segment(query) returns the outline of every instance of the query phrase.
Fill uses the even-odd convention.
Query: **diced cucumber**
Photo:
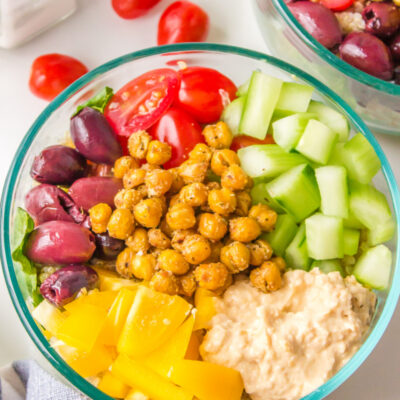
[[[227,124],[231,131],[234,136],[239,134],[239,126],[244,105],[246,100],[245,97],[238,97],[229,104],[224,110],[222,114],[221,119]]]
[[[273,178],[290,169],[295,166],[306,163],[308,162],[304,157],[299,154],[293,153],[288,153],[279,146],[274,144],[266,144],[264,145],[254,145],[242,148],[238,150],[238,154],[243,170],[252,178],[258,177]]]
[[[247,94],[250,82],[250,77],[246,82],[239,86],[237,91],[236,94],[237,97],[241,97],[246,95]]]
[[[268,193],[266,189],[266,183],[261,183],[254,185],[250,193],[252,200],[252,204],[256,205],[257,204],[265,204],[269,206],[273,209],[278,213],[281,214],[285,213],[285,210],[281,207],[274,200],[270,198]]]
[[[311,160],[320,164],[326,164],[330,158],[331,152],[337,140],[337,134],[335,133],[328,127],[322,123],[314,119],[310,119],[295,149]]]
[[[314,118],[315,114],[305,113],[297,113],[278,120],[272,123],[272,127],[273,137],[276,143],[285,150],[288,151],[292,150],[297,144],[308,122],[312,118]]]
[[[239,127],[239,131],[247,135],[260,139],[264,139],[267,133],[271,118],[279,98],[283,81],[272,77],[258,71],[254,71],[251,78]]]
[[[342,266],[340,262],[340,260],[334,259],[332,260],[317,260],[313,261],[313,262],[310,269],[317,268],[319,268],[321,272],[327,274],[331,272],[339,272],[344,278],[345,274],[345,273]]]
[[[307,111],[319,114],[317,119],[326,125],[336,133],[338,134],[338,139],[341,143],[347,141],[350,131],[350,126],[347,120],[344,115],[330,107],[322,103],[312,100],[309,106]]]
[[[321,210],[323,214],[345,218],[348,218],[348,190],[346,169],[341,166],[326,166],[315,169],[315,173],[321,197]]]
[[[306,112],[309,106],[313,91],[313,87],[307,85],[291,82],[284,82],[281,91],[279,99],[276,106],[276,110],[284,110],[296,112]]]
[[[360,236],[360,231],[356,229],[344,228],[343,232],[344,250],[344,255],[349,255],[351,256],[356,254],[358,250],[359,246]]]
[[[311,261],[308,255],[307,244],[305,232],[305,227],[304,222],[299,228],[295,236],[288,246],[285,253],[285,258],[289,268],[298,269],[308,270],[311,263]]]
[[[343,222],[341,218],[316,213],[305,220],[308,251],[310,257],[317,260],[325,260],[337,258],[342,258],[344,254],[343,245]]]
[[[283,256],[287,247],[294,237],[296,233],[298,228],[296,222],[293,217],[287,214],[278,215],[277,221],[274,230],[271,232],[262,234],[261,238],[269,242],[275,254],[279,256]]]
[[[393,237],[395,233],[396,225],[392,218],[381,223],[373,229],[368,231],[368,244],[372,246],[383,243],[389,240]]]
[[[313,169],[307,164],[303,164],[293,168],[266,184],[266,188],[269,196],[283,208],[287,213],[292,215],[298,223],[310,215],[320,207],[320,196]]]
[[[380,160],[371,144],[368,141],[361,133],[358,133],[344,145],[342,155],[343,162],[347,169],[349,178],[364,184],[370,183],[372,179],[381,168]]]
[[[356,278],[362,283],[372,288],[379,290],[385,290],[388,286],[390,278],[392,259],[392,252],[383,244],[371,248],[361,255],[356,264],[353,273]]]
[[[330,165],[334,165],[345,166],[343,159],[343,150],[345,143],[340,142],[335,144],[332,150],[331,155],[329,159],[327,164]]]
[[[351,211],[349,206],[349,211],[348,216],[343,222],[345,228],[362,229],[366,228],[365,227],[354,215]]]

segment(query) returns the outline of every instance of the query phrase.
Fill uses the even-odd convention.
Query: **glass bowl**
[[[387,195],[397,221],[399,220],[400,199],[394,176],[386,158],[377,142],[366,126],[350,107],[332,91],[314,78],[298,69],[279,60],[264,54],[235,47],[201,43],[199,44],[183,44],[152,48],[129,54],[113,60],[95,69],[76,81],[47,106],[34,123],[24,138],[11,165],[5,185],[1,205],[1,258],[5,279],[13,302],[20,319],[32,340],[55,369],[59,372],[74,386],[91,398],[102,400],[110,400],[110,398],[72,370],[50,345],[33,319],[28,306],[24,301],[16,279],[12,261],[10,240],[16,208],[23,205],[24,196],[32,184],[29,172],[34,156],[47,146],[65,141],[70,118],[78,103],[106,85],[117,89],[134,77],[148,70],[167,66],[176,65],[176,61],[184,60],[188,65],[200,65],[218,69],[227,75],[237,83],[245,82],[253,70],[258,69],[279,78],[304,82],[315,87],[315,98],[328,104],[346,115],[354,131],[363,133],[373,146],[381,161],[382,168],[375,180],[375,185]],[[390,320],[400,293],[400,276],[398,244],[398,233],[389,245],[394,253],[393,262],[396,267],[392,269],[389,291],[378,293],[378,306],[368,336],[360,349],[348,363],[331,379],[304,399],[323,399],[342,383],[357,369],[370,353],[381,337]]]
[[[367,124],[373,132],[400,135],[400,86],[377,78],[354,67],[342,60],[323,46],[316,40],[300,25],[283,0],[252,0],[259,27],[266,43],[272,54],[305,70],[320,80],[348,102],[351,106]]]

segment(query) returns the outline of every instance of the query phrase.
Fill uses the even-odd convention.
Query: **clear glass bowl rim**
[[[322,45],[308,33],[292,14],[284,0],[271,0],[277,11],[289,27],[295,31],[295,32],[306,45],[331,66],[353,79],[373,88],[380,91],[393,95],[400,96],[400,86],[390,82],[377,78],[362,71],[354,67],[341,59]],[[258,9],[256,12],[260,12]]]
[[[51,114],[59,108],[69,97],[96,77],[122,64],[146,57],[168,53],[186,52],[195,51],[217,53],[228,53],[266,62],[300,78],[314,87],[320,93],[334,102],[349,119],[355,128],[364,134],[374,148],[382,163],[382,170],[388,186],[393,204],[396,221],[400,221],[400,201],[399,192],[394,175],[386,157],[377,141],[362,120],[355,113],[347,103],[326,86],[311,76],[297,68],[283,61],[259,52],[232,46],[208,43],[183,43],[149,48],[131,53],[112,60],[94,69],[76,81],[55,98],[44,110],[35,121],[25,136],[17,151],[8,173],[5,183],[1,201],[0,228],[0,246],[2,267],[7,287],[14,306],[22,323],[30,337],[47,360],[71,383],[82,392],[94,399],[101,400],[113,400],[108,396],[100,391],[68,366],[51,346],[38,327],[32,317],[19,289],[13,265],[9,241],[10,233],[10,211],[15,187],[21,163],[32,141]],[[333,377],[318,389],[306,396],[302,400],[319,400],[326,396],[339,386],[359,367],[372,351],[382,336],[394,312],[400,293],[400,268],[395,268],[392,285],[377,324],[363,345],[350,361]],[[399,250],[400,227],[397,223],[397,238],[396,249]],[[400,251],[397,251],[395,266],[399,266],[400,258]]]

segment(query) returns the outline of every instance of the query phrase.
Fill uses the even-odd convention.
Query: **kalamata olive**
[[[26,246],[26,256],[37,264],[63,265],[87,262],[92,256],[95,250],[95,242],[94,235],[88,229],[74,223],[65,221],[50,221],[40,225],[31,233]]]
[[[400,61],[400,33],[399,31],[393,38],[390,43],[390,49],[392,56],[395,61]]]
[[[395,84],[400,85],[400,66],[397,66],[394,70],[394,80]]]
[[[96,248],[95,256],[101,259],[106,260],[112,260],[116,258],[120,252],[124,249],[125,245],[124,241],[111,237],[106,233],[101,234],[95,234],[95,238]]]
[[[319,3],[314,3],[310,1],[297,1],[287,5],[297,20],[306,30],[309,33],[320,43],[327,48],[332,48],[340,43],[342,39],[342,35],[338,21],[333,12],[321,4]]]
[[[35,187],[29,191],[25,198],[25,203],[26,209],[35,221],[36,226],[45,222],[55,220],[62,220],[82,224],[87,217],[87,214],[78,207],[76,205],[71,197],[61,189],[56,186],[47,184],[42,184]]]
[[[380,79],[389,80],[393,78],[393,65],[390,52],[387,46],[378,38],[372,34],[361,32],[353,32],[348,35],[340,46],[339,49],[340,57],[345,61],[357,68]]]
[[[87,164],[84,157],[74,149],[66,146],[58,145],[45,148],[34,160],[30,172],[33,179],[41,183],[46,183],[58,185],[69,185],[75,180],[84,176],[87,168]]]
[[[86,211],[87,211],[93,206],[99,203],[104,203],[108,204],[114,209],[114,198],[118,191],[122,189],[122,180],[109,177],[85,177],[87,178],[82,178],[74,182],[69,189],[69,193],[76,205]]]
[[[373,34],[383,38],[389,37],[397,31],[400,26],[400,14],[397,8],[393,3],[379,2],[373,2],[366,6],[362,12],[362,16],[365,22],[365,32]]]
[[[70,128],[71,137],[78,151],[89,160],[94,162],[112,165],[116,159],[122,156],[122,148],[113,130],[102,113],[89,107],[86,107],[71,119]]]
[[[78,264],[74,264],[62,268],[50,275],[40,286],[40,291],[45,299],[57,306],[63,306],[73,300],[82,288],[86,288],[90,290],[96,287],[98,280],[98,276],[97,272],[88,266]]]
[[[90,170],[88,176],[112,177],[113,176],[112,167],[111,165],[103,164],[93,164],[90,166]]]

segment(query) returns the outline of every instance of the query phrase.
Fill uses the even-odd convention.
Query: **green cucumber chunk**
[[[225,108],[222,114],[221,119],[227,124],[231,131],[234,136],[239,135],[239,126],[244,105],[246,100],[245,97],[239,97],[234,100],[227,106]]]
[[[264,139],[267,134],[268,129],[272,115],[278,101],[283,82],[282,80],[272,77],[258,71],[254,71],[251,78],[241,119],[239,126],[239,131],[247,135],[260,139]]]
[[[308,255],[306,236],[305,231],[305,227],[304,222],[299,228],[295,236],[288,246],[285,253],[285,259],[289,268],[298,269],[302,269],[308,271],[311,261]]]
[[[281,89],[280,96],[276,105],[276,110],[281,110],[297,112],[306,112],[309,106],[313,91],[313,87],[307,85],[291,82],[284,82]]]
[[[277,221],[274,230],[271,232],[262,234],[261,238],[269,242],[275,254],[279,256],[283,256],[287,247],[294,237],[296,233],[298,228],[296,222],[293,217],[287,214],[278,215]]]
[[[314,171],[308,164],[303,164],[293,168],[266,184],[266,187],[269,197],[279,204],[286,212],[294,217],[298,223],[310,215],[320,207],[320,196],[317,183],[315,178]]]
[[[360,238],[360,231],[356,229],[344,228],[343,233],[343,237],[344,255],[347,255],[352,256],[356,254],[357,254],[359,246]]]
[[[328,161],[327,165],[332,165],[345,166],[343,159],[343,150],[345,143],[340,142],[335,144],[332,150],[331,155]]]
[[[337,258],[341,258],[344,256],[343,241],[343,220],[340,218],[332,216],[327,216],[320,213],[316,213],[305,220],[308,251],[310,257],[317,260],[325,260]]]
[[[371,248],[361,255],[356,264],[353,273],[357,280],[370,287],[379,290],[386,290],[389,284],[392,261],[392,252],[383,244]]]
[[[345,277],[345,273],[342,266],[340,262],[340,260],[334,259],[332,260],[317,260],[313,261],[313,262],[310,269],[317,268],[322,272],[326,274],[330,273],[331,272],[338,272],[343,276],[341,277]]]
[[[321,197],[321,210],[324,215],[328,215],[346,218],[348,217],[348,190],[346,169],[341,166],[326,166],[315,169],[315,173]]]
[[[237,91],[236,94],[237,97],[241,97],[246,95],[248,91],[250,83],[250,77],[246,82],[239,86]]]
[[[269,127],[272,127],[272,123],[273,123],[276,121],[289,116],[295,114],[295,113],[291,111],[281,110],[277,110],[275,109],[271,118],[271,126]]]
[[[360,229],[364,229],[365,227],[354,215],[351,211],[349,206],[349,211],[348,216],[347,218],[343,220],[343,223],[345,228]]]
[[[276,203],[269,195],[266,188],[266,183],[261,183],[254,185],[250,193],[252,200],[252,204],[254,205],[261,204],[265,204],[269,206],[273,209],[278,213],[281,214],[285,213],[285,210]]]
[[[318,120],[326,125],[334,132],[338,134],[338,141],[343,142],[347,141],[349,136],[350,130],[350,126],[347,120],[343,114],[324,104],[316,101],[312,100],[308,108],[308,112],[316,113],[318,116]]]
[[[396,227],[395,220],[392,218],[381,223],[373,229],[369,230],[367,236],[368,244],[372,246],[383,243],[390,240],[394,236]]]

